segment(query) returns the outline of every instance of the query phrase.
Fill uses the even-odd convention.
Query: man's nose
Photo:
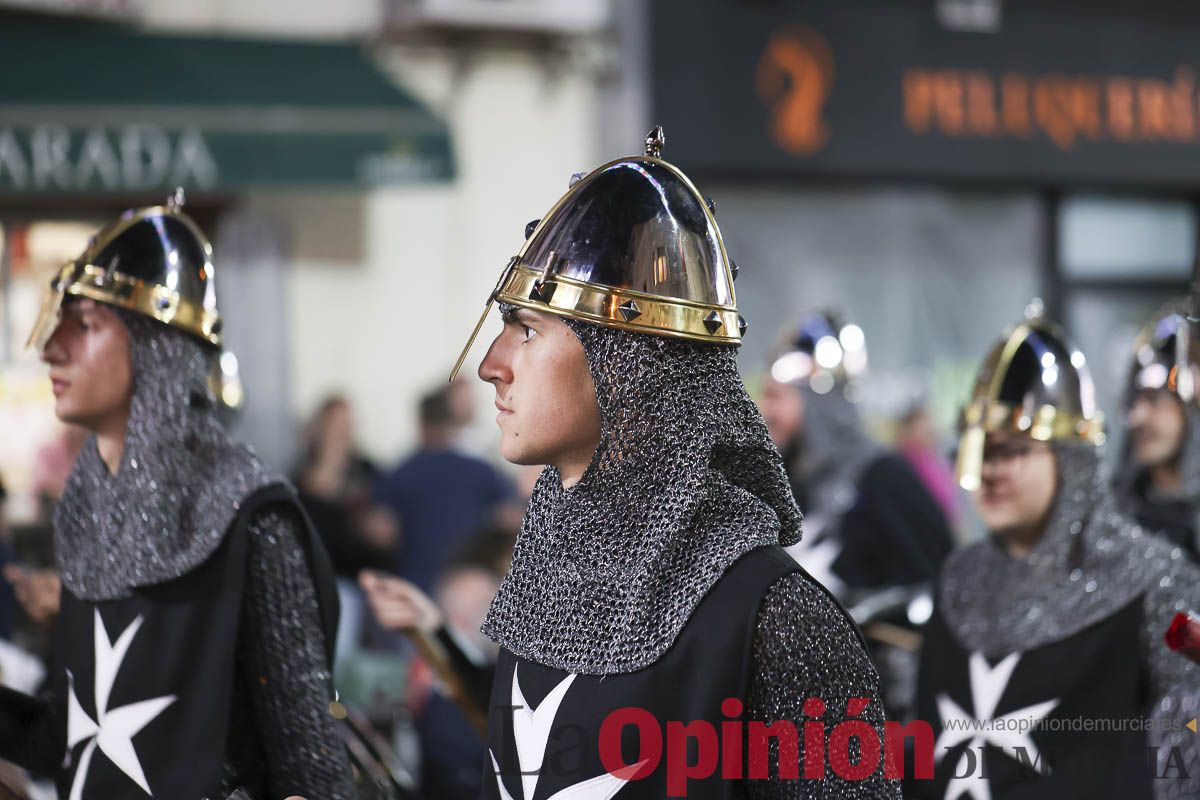
[[[981,480],[987,482],[993,482],[1001,475],[1001,469],[995,458],[983,460],[981,465],[980,474]]]
[[[66,360],[68,353],[67,349],[61,340],[60,334],[62,329],[61,327],[53,333],[44,346],[40,354],[40,359],[45,363],[52,365],[61,364]]]
[[[1131,406],[1128,413],[1128,423],[1131,427],[1142,426],[1146,421],[1148,409],[1148,403],[1143,399],[1137,399]]]
[[[478,374],[481,380],[498,385],[511,383],[512,377],[511,357],[513,348],[505,342],[506,337],[504,331],[493,340],[479,367]]]

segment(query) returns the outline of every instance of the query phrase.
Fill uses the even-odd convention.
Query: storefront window
[[[1060,207],[1059,222],[1063,276],[1068,279],[1112,278],[1141,280],[1154,279],[1187,279],[1190,274],[1196,235],[1196,220],[1192,205],[1185,201],[1111,198],[1100,196],[1077,196],[1064,199]]]

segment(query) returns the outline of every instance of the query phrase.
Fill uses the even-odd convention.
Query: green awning
[[[450,179],[454,171],[450,140],[445,124],[375,67],[362,49],[351,45],[148,34],[116,25],[0,18],[0,193],[130,191],[160,190],[180,185],[203,191],[234,191],[255,188],[348,188]]]

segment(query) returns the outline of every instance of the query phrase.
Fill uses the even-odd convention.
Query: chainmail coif
[[[84,600],[97,601],[130,596],[134,588],[168,582],[196,568],[219,548],[243,501],[256,490],[278,480],[245,448],[231,440],[218,422],[206,381],[213,354],[192,336],[131,312],[117,310],[130,335],[134,390],[124,452],[118,474],[111,475],[99,455],[94,437],[89,438],[73,470],[55,514],[56,555],[65,587]],[[226,792],[239,787],[256,800],[297,793],[324,800],[347,800],[355,796],[346,751],[325,709],[332,690],[324,649],[317,593],[303,554],[304,523],[295,510],[266,509],[250,520],[247,579],[242,602],[232,716],[222,779]]]
[[[737,557],[760,546],[797,543],[802,521],[776,450],[756,406],[746,392],[736,366],[735,347],[694,343],[565,320],[581,341],[595,386],[601,418],[601,441],[580,482],[565,490],[556,468],[546,467],[536,484],[509,571],[483,625],[484,633],[519,657],[583,675],[627,673],[652,665],[673,643],[701,599]]]
[[[96,601],[128,597],[131,588],[166,582],[187,573],[207,559],[220,544],[244,497],[275,480],[252,453],[232,441],[221,427],[207,382],[212,355],[201,342],[185,333],[140,315],[117,309],[129,332],[132,364],[133,395],[122,460],[116,475],[111,474],[98,453],[95,437],[89,437],[69,477],[54,516],[56,556],[63,584],[81,600]]]
[[[1043,536],[1025,558],[1011,558],[992,537],[949,556],[944,566],[938,606],[958,644],[991,658],[1030,650],[1067,638],[1107,618],[1141,598],[1142,628],[1137,647],[1152,700],[1147,716],[1186,720],[1200,710],[1200,666],[1168,650],[1162,638],[1175,612],[1200,607],[1200,571],[1185,558],[1181,548],[1142,529],[1118,512],[1098,447],[1082,442],[1057,442],[1053,444],[1060,484]],[[1148,729],[1149,743],[1158,749],[1160,776],[1172,747],[1182,748],[1185,764],[1177,779],[1154,781],[1156,798],[1196,797],[1200,791],[1200,751],[1184,739],[1191,734],[1159,724]]]
[[[873,461],[883,454],[882,448],[870,439],[863,426],[857,406],[848,399],[840,387],[821,395],[807,385],[793,389],[801,393],[804,405],[804,424],[784,450],[790,469],[790,479],[804,505],[802,510],[806,517],[806,545],[815,545],[829,535],[838,535],[840,519],[854,503],[858,495],[857,485],[862,474]]]
[[[940,601],[942,613],[961,646],[994,657],[1031,649],[1068,637],[1113,614],[1139,596],[1153,590],[1170,589],[1182,569],[1191,576],[1179,548],[1148,534],[1117,511],[1098,448],[1084,442],[1057,442],[1053,444],[1060,486],[1042,537],[1025,558],[1012,558],[993,537],[951,555],[943,568]],[[1175,588],[1184,595],[1200,592],[1193,580],[1185,580]]]
[[[1176,499],[1186,500],[1197,510],[1192,516],[1194,526],[1200,532],[1200,409],[1193,402],[1184,405],[1185,429],[1179,455],[1179,464],[1182,482],[1179,492],[1175,495]],[[1122,453],[1122,468],[1115,486],[1125,510],[1132,512],[1136,510],[1137,482],[1146,477],[1147,467],[1138,464],[1133,453],[1131,435],[1127,432]],[[1200,547],[1200,537],[1195,544]]]

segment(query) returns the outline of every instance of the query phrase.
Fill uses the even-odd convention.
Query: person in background
[[[397,632],[416,629],[438,641],[475,709],[486,709],[498,648],[479,631],[511,558],[516,532],[495,526],[479,531],[456,552],[438,581],[432,598],[424,594],[417,586],[400,578],[365,571],[360,580],[378,623],[386,630]],[[424,797],[442,800],[475,800],[482,789],[480,765],[487,756],[483,740],[463,710],[447,694],[439,679],[421,659],[413,663],[409,699],[414,708],[422,752],[421,791]]]
[[[928,582],[953,546],[953,537],[944,513],[906,460],[873,442],[864,429],[856,403],[861,379],[866,367],[866,349],[862,328],[844,322],[834,313],[812,313],[787,329],[773,353],[759,404],[774,442],[781,452],[796,499],[805,517],[805,539],[790,552],[814,575],[842,597],[891,586],[908,586]]]
[[[306,428],[305,447],[294,478],[301,502],[321,537],[339,577],[354,580],[363,569],[379,569],[389,565],[399,538],[398,523],[389,509],[372,501],[372,491],[379,474],[376,466],[356,449],[353,411],[349,402],[344,396],[334,395],[325,400]]]
[[[373,502],[371,494],[379,471],[356,447],[353,410],[347,398],[333,394],[324,400],[305,430],[305,447],[293,476],[299,499],[327,550],[337,577],[340,611],[336,651],[340,659],[353,653],[363,644],[365,615],[364,600],[356,582],[358,574],[365,569],[380,569],[390,566],[399,536],[398,523],[394,514],[386,507]]]
[[[55,555],[62,586],[55,622],[55,660],[47,693],[35,696],[0,687],[0,757],[56,780],[61,797],[116,800],[150,796],[166,798],[225,797],[237,787],[250,800],[272,800],[301,790],[323,800],[347,800],[355,795],[348,756],[329,709],[331,645],[336,610],[332,571],[289,486],[223,431],[208,380],[221,346],[211,244],[182,208],[182,191],[164,205],[129,211],[95,235],[78,258],[64,266],[51,281],[31,341],[49,366],[57,416],[91,431],[54,510]]]
[[[419,402],[419,445],[415,452],[377,482],[374,500],[392,511],[399,520],[403,534],[392,563],[392,571],[411,582],[427,594],[434,592],[434,584],[454,551],[476,531],[488,524],[513,497],[512,485],[490,463],[456,449],[456,439],[462,420],[461,405],[454,401],[454,390],[444,387],[425,394]]]
[[[900,417],[895,440],[895,448],[904,457],[920,479],[932,498],[937,502],[952,530],[959,523],[958,490],[951,464],[943,453],[936,429],[925,405],[921,403],[915,403]]]
[[[10,562],[2,568],[5,580],[10,586],[15,598],[20,604],[24,612],[35,625],[49,626],[59,611],[60,602],[61,581],[56,570],[45,568],[31,568]]]
[[[1200,561],[1200,402],[1200,324],[1190,317],[1185,303],[1177,300],[1158,312],[1137,336],[1125,397],[1126,436],[1123,469],[1115,485],[1122,509],[1149,531],[1153,531],[1183,549],[1193,561]]]
[[[1194,735],[1182,726],[1200,711],[1200,666],[1168,650],[1162,638],[1175,611],[1200,607],[1200,574],[1176,546],[1146,533],[1118,511],[1101,458],[1104,435],[1086,360],[1058,326],[1042,318],[1040,304],[1033,304],[1022,323],[1003,334],[980,365],[971,398],[963,413],[958,468],[960,484],[969,491],[989,536],[947,558],[939,578],[933,615],[925,630],[918,691],[919,717],[934,727],[935,780],[914,782],[913,791],[928,798],[1200,798],[1200,765]]]

